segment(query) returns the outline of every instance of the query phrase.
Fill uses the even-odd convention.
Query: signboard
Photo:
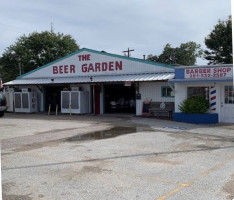
[[[92,50],[84,49],[78,51],[63,58],[59,59],[55,61],[23,75],[22,77],[27,78],[37,78],[60,77],[67,77],[86,76],[113,75],[130,74],[143,73],[174,72],[174,69],[169,67],[161,66],[156,63],[152,62],[148,63],[148,61],[139,61],[139,59],[129,58],[124,56],[120,56],[112,54],[99,52]]]
[[[203,79],[210,78],[227,78],[225,77],[232,78],[233,76],[233,68],[231,67],[210,67],[208,68],[189,68],[185,69],[184,74],[185,79],[200,79],[205,78]]]
[[[126,81],[125,83],[124,81],[124,86],[130,87],[131,85],[131,81]]]

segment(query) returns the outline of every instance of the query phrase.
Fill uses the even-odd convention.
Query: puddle
[[[139,132],[144,131],[153,131],[149,128],[143,127],[128,127],[116,126],[108,130],[93,132],[81,135],[77,135],[73,137],[71,137],[65,140],[66,141],[72,142],[75,141],[94,140],[98,140],[111,138],[123,135]]]

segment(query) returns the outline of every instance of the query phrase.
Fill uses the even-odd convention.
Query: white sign
[[[114,55],[106,53],[96,52],[89,50],[81,50],[76,53],[68,56],[69,57],[62,58],[58,60],[48,64],[28,73],[23,75],[22,77],[27,78],[37,78],[60,77],[69,77],[84,76],[107,75],[135,74],[138,73],[149,73],[174,72],[174,69],[169,67],[161,66],[156,63],[152,62],[142,61],[138,59],[129,58],[127,57]]]
[[[232,78],[233,76],[233,68],[231,67],[211,67],[209,68],[197,68],[185,69],[184,74],[185,72],[184,77],[188,79],[206,78],[226,78],[224,77]]]

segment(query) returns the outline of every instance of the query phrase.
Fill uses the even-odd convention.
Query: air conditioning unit
[[[14,94],[15,112],[22,112],[29,113],[36,112],[38,111],[37,100],[37,93],[35,92],[15,92]]]
[[[69,113],[80,114],[89,113],[89,92],[87,91],[61,91],[61,113]]]

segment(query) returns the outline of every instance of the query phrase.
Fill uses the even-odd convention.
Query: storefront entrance
[[[221,122],[226,123],[234,123],[234,87],[231,85],[225,85],[221,87],[221,106],[220,110],[221,118]]]
[[[50,110],[53,111],[57,110],[56,109],[56,106],[58,106],[58,110],[62,109],[61,108],[61,91],[63,90],[64,86],[45,86],[45,105],[44,103],[45,107],[45,111],[49,111],[48,110],[50,104],[51,106]]]
[[[105,84],[104,87],[104,106],[105,113],[135,113],[136,109],[135,96],[136,93],[135,88],[133,84],[130,84],[130,86],[124,86],[124,84]]]

